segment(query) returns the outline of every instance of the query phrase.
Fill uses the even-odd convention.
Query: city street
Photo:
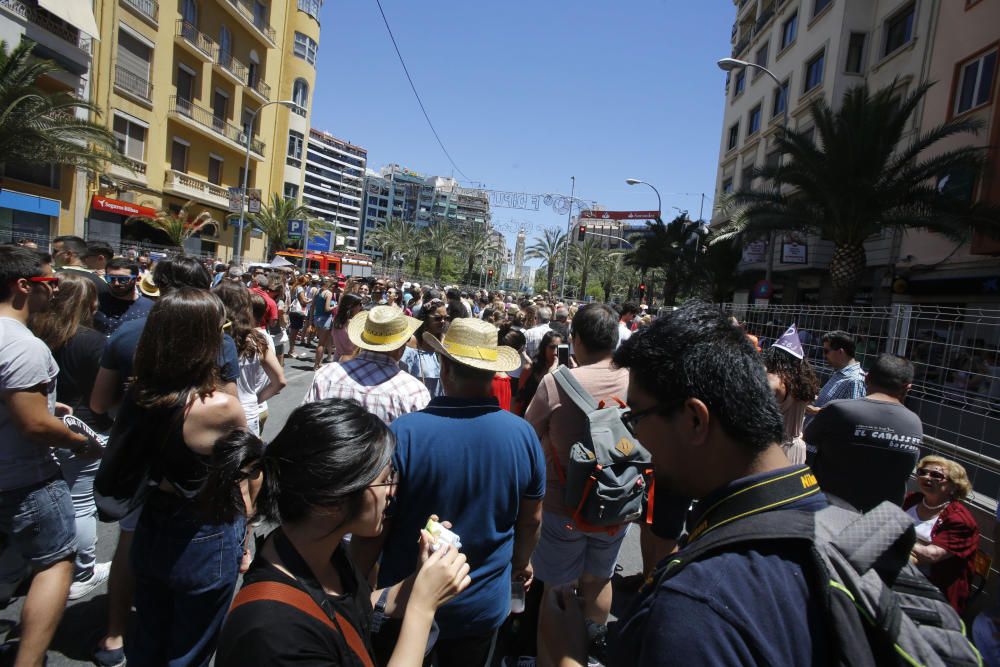
[[[106,586],[102,586],[87,597],[69,604],[49,651],[48,667],[65,667],[92,664],[90,657],[93,648],[102,635],[106,621]],[[279,431],[287,416],[301,401],[312,379],[312,361],[286,360],[285,371],[288,384],[280,395],[268,401],[269,415],[263,434],[265,442]],[[619,558],[623,577],[639,571],[641,562],[639,552],[638,531],[632,531],[627,538]],[[100,523],[98,530],[98,562],[111,560],[117,537],[117,525]],[[0,613],[0,637],[4,636],[19,618],[24,597],[19,597]],[[0,658],[0,667],[12,664],[13,656]],[[621,600],[616,600],[615,611],[621,609]]]

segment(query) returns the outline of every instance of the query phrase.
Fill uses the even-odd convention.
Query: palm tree
[[[602,247],[601,243],[594,239],[587,239],[580,243],[571,246],[571,260],[576,270],[580,271],[580,287],[579,298],[585,298],[590,271],[598,268],[601,263],[607,259],[608,251]]]
[[[555,270],[562,256],[562,252],[566,241],[564,232],[558,229],[545,229],[542,238],[536,238],[532,244],[526,248],[525,259],[539,259],[547,266],[547,274],[546,289],[550,289],[552,284]]]
[[[158,210],[154,216],[139,215],[130,217],[124,223],[142,222],[163,232],[168,238],[171,244],[179,249],[181,253],[185,254],[184,242],[195,234],[201,231],[208,225],[217,224],[209,211],[203,211],[192,217],[191,209],[194,205],[194,201],[189,201],[176,212],[169,210]]]
[[[648,272],[660,270],[663,275],[663,301],[666,306],[674,305],[679,294],[690,290],[698,282],[697,273],[697,258],[690,244],[690,221],[685,212],[667,224],[663,223],[662,219],[647,223],[648,230],[645,235],[634,237],[635,249],[628,255],[626,262],[635,267],[645,276]]]
[[[383,264],[386,270],[393,255],[398,252],[408,251],[416,246],[418,231],[412,223],[399,218],[391,218],[366,236],[366,241],[370,241],[371,245],[383,253]]]
[[[630,273],[634,273],[634,269],[625,266],[624,262],[625,254],[620,251],[609,251],[603,260],[596,266],[596,273],[604,293],[604,302],[610,302],[612,293],[616,286],[625,285]]]
[[[822,98],[815,101],[809,109],[819,141],[814,144],[811,133],[788,130],[778,134],[776,141],[780,151],[789,155],[785,163],[756,169],[753,177],[765,179],[762,189],[745,188],[726,197],[721,204],[722,212],[732,216],[717,240],[761,238],[775,232],[808,232],[832,241],[836,247],[829,267],[835,300],[843,305],[852,301],[867,263],[863,242],[872,235],[888,231],[925,229],[959,242],[977,231],[1000,236],[1000,214],[995,207],[962,201],[944,191],[945,176],[955,173],[975,173],[982,165],[982,150],[966,146],[922,160],[920,155],[940,141],[957,134],[977,132],[981,124],[967,119],[951,120],[903,143],[911,118],[931,84],[919,85],[909,96],[901,97],[895,83],[872,94],[865,85],[846,91],[840,109],[834,112]],[[779,182],[790,187],[786,192],[774,184]]]
[[[423,249],[435,260],[433,276],[435,281],[439,281],[441,277],[443,257],[454,249],[457,235],[454,229],[446,221],[440,220],[433,223],[425,229],[425,242]]]
[[[24,40],[10,51],[7,42],[0,40],[0,162],[7,164],[17,163],[30,165],[55,164],[83,169],[93,173],[101,173],[107,163],[126,165],[128,160],[120,151],[114,135],[103,125],[76,117],[77,110],[98,116],[102,113],[99,107],[66,91],[53,92],[39,87],[39,81],[64,72],[63,68],[51,61],[41,60],[32,55],[33,41]]]
[[[473,281],[474,266],[477,259],[482,262],[488,262],[490,257],[494,256],[497,251],[497,240],[493,233],[493,229],[489,222],[472,222],[463,228],[459,241],[459,250],[467,260],[465,278],[465,284],[471,285]]]
[[[336,231],[336,226],[327,222],[313,217],[305,206],[298,204],[295,199],[290,199],[276,193],[272,193],[270,204],[261,207],[260,213],[246,214],[247,221],[268,236],[268,256],[288,247],[291,243],[288,234],[288,221],[299,219],[308,221],[309,237],[316,237],[327,231]],[[238,214],[230,217],[238,218]],[[308,244],[304,242],[303,247]]]

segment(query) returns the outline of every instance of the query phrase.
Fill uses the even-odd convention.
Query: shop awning
[[[95,40],[99,40],[100,36],[90,0],[38,0],[38,5],[42,8],[60,18]]]
[[[60,204],[58,200],[7,190],[0,190],[0,208],[4,208],[55,217],[59,216]]]

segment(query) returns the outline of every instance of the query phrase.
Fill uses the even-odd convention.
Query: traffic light
[[[585,238],[586,230],[586,225],[580,225],[578,231],[578,241],[582,242]]]
[[[641,301],[645,296],[646,286],[643,282],[642,282],[639,286],[639,295]]]
[[[488,278],[492,279],[493,275],[494,275],[494,271],[493,269],[489,269],[488,272]]]

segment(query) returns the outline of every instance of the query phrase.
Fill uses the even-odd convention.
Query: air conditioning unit
[[[121,191],[118,195],[118,200],[130,203],[135,203],[136,199],[136,193],[133,191]]]

